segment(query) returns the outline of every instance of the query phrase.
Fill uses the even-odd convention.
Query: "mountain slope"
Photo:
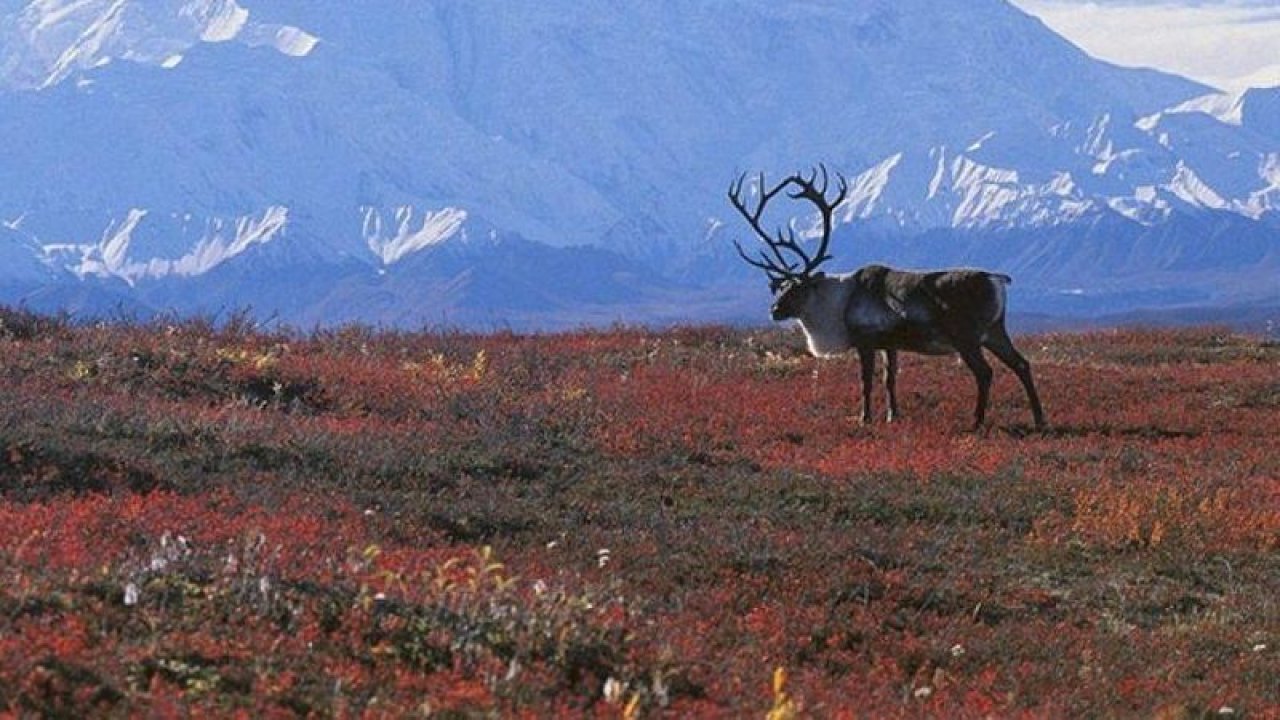
[[[1181,78],[1100,64],[1002,0],[809,0],[780,4],[758,0],[678,0],[662,3],[369,0],[339,8],[298,0],[34,0],[0,18],[1,135],[12,138],[0,167],[0,220],[22,219],[24,242],[52,283],[123,282],[142,303],[206,296],[320,323],[325,308],[344,319],[422,316],[394,305],[485,306],[489,312],[557,316],[594,301],[630,317],[640,299],[749,277],[727,251],[741,224],[723,200],[724,185],[742,169],[785,171],[821,160],[853,177],[855,191],[841,213],[840,264],[879,250],[878,259],[906,262],[920,246],[942,247],[922,260],[1017,265],[1031,286],[1080,285],[1059,270],[1088,265],[1103,226],[1117,237],[1189,245],[1243,223],[1263,251],[1204,257],[1253,274],[1273,252],[1280,190],[1280,138],[1272,111],[1276,90],[1226,98]],[[458,283],[430,269],[438,246],[501,237],[492,253],[466,254],[478,272],[493,264],[517,267],[526,242],[560,250],[538,280],[557,300],[539,304],[527,294],[501,294],[521,283]],[[590,246],[649,270],[635,274],[636,297],[604,283],[595,299],[569,293],[570,278],[599,264]],[[1123,277],[1186,270],[1166,259],[1196,254],[1139,251],[1093,273]],[[278,287],[304,282],[312,290],[294,296],[263,288],[266,276]],[[0,288],[19,286],[17,273],[0,269]],[[397,278],[411,274],[431,290],[419,293]],[[1055,264],[1015,261],[1020,257],[1055,257]],[[778,208],[778,222],[803,208]]]

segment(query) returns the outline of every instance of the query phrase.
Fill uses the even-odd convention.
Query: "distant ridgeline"
[[[850,196],[836,214],[833,270],[878,260],[900,266],[976,265],[1012,274],[1016,307],[1055,317],[1092,317],[1121,312],[1255,311],[1280,304],[1280,88],[1225,95],[1179,77],[1096,62],[1030,16],[999,0],[867,0],[860,2],[738,0],[621,5],[603,0],[511,4],[500,0],[416,3],[380,0],[334,6],[291,0],[43,0],[0,12],[0,134],[12,139],[0,164],[0,301],[90,314],[215,313],[235,308],[304,327],[357,321],[396,326],[554,328],[627,322],[763,321],[763,291],[734,257],[731,240],[741,232],[723,195],[728,182],[746,167],[784,174],[822,162],[851,178]]]

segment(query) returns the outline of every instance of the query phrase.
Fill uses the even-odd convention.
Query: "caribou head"
[[[818,268],[833,257],[828,252],[833,224],[833,212],[847,197],[848,181],[837,173],[838,186],[834,198],[828,199],[830,177],[825,165],[820,165],[806,177],[797,172],[767,189],[764,174],[758,175],[758,195],[751,207],[742,196],[747,177],[744,173],[729,188],[728,196],[731,203],[743,216],[768,251],[758,250],[754,257],[746,252],[739,241],[733,241],[739,256],[749,264],[763,270],[768,277],[775,301],[770,314],[775,321],[797,318],[817,283],[826,276]],[[821,216],[821,234],[817,250],[811,255],[805,250],[792,222],[770,234],[765,228],[762,219],[768,202],[787,188],[794,188],[786,194],[790,198],[808,200],[818,208]]]

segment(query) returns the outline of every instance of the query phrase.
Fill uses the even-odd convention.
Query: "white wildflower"
[[[655,670],[653,675],[652,690],[654,696],[659,706],[664,708],[668,706],[670,699],[669,693],[670,688],[665,678],[660,670]]]
[[[627,683],[621,682],[610,676],[604,684],[603,691],[604,699],[610,704],[616,705],[621,703],[628,686]]]
[[[140,592],[138,587],[135,583],[131,582],[126,585],[124,592],[124,596],[123,601],[125,606],[133,606],[138,604]]]

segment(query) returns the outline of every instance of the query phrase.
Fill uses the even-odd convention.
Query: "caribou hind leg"
[[[974,430],[980,430],[985,420],[985,416],[988,405],[993,375],[993,371],[990,365],[983,356],[981,346],[967,346],[958,349],[960,356],[975,377],[978,393],[975,415]]]
[[[988,349],[1017,375],[1027,394],[1032,411],[1036,430],[1045,429],[1046,423],[1041,403],[1032,376],[1030,364],[1019,352],[1013,344],[1002,324],[988,335],[983,344]]]

